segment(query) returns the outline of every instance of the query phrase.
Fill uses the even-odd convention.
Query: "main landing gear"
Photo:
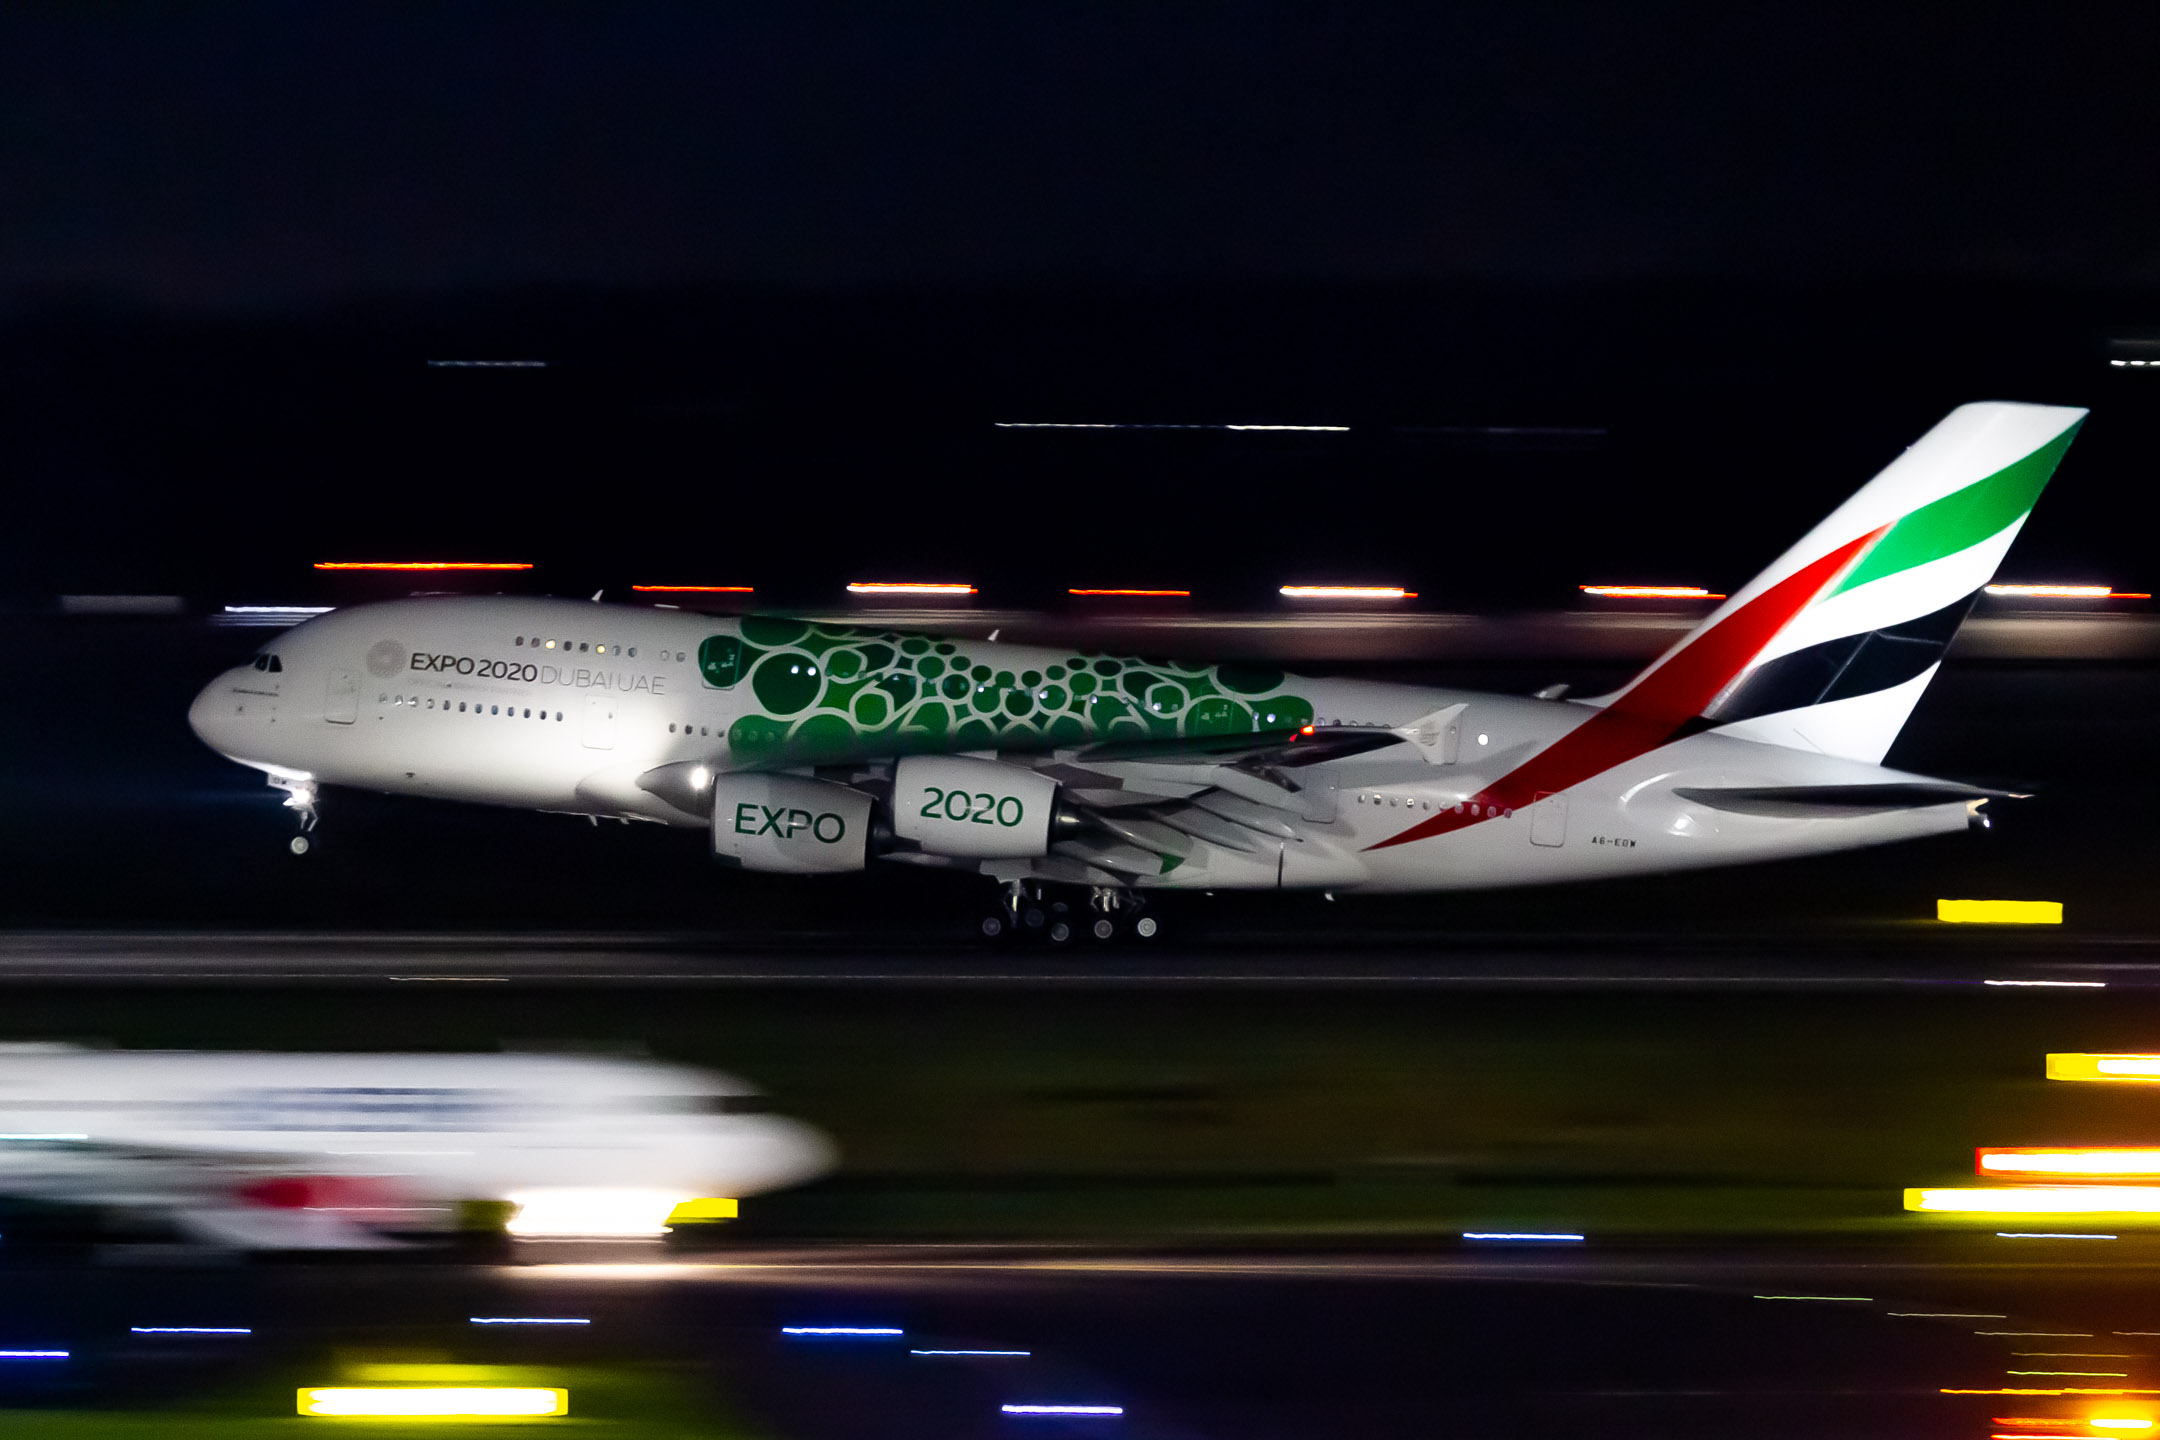
[[[273,774],[268,779],[269,784],[286,792],[284,807],[294,812],[300,830],[288,842],[288,850],[296,857],[307,855],[312,847],[311,833],[318,823],[317,792],[313,780]]]
[[[1085,939],[1103,945],[1124,937],[1146,941],[1156,939],[1162,931],[1159,918],[1147,912],[1146,901],[1138,891],[1109,886],[1092,886],[1084,902],[1051,898],[1039,881],[1008,881],[1001,901],[980,920],[979,931],[985,941],[998,942],[1010,939],[1064,946]]]

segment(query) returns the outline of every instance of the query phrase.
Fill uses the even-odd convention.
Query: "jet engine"
[[[1057,809],[1057,782],[1029,769],[972,757],[927,755],[902,758],[895,768],[892,799],[893,833],[932,854],[976,858],[1023,858],[1044,856],[1048,851]]]
[[[756,774],[721,774],[712,781],[711,839],[716,859],[750,870],[804,874],[831,873],[862,870],[866,865],[873,797],[843,785],[796,776]]]

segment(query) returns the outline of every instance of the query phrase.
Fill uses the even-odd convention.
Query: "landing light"
[[[313,1417],[378,1417],[431,1418],[528,1417],[559,1416],[568,1413],[567,1389],[531,1387],[333,1387],[303,1388],[298,1391],[298,1414]]]
[[[667,1219],[674,1208],[688,1198],[678,1192],[631,1188],[567,1187],[516,1192],[503,1197],[519,1208],[505,1228],[512,1235],[527,1238],[604,1238],[660,1236],[668,1232]]]
[[[1583,593],[1602,598],[1708,599],[1725,599],[1725,595],[1694,586],[1609,585],[1583,585],[1578,588]]]
[[[1410,592],[1400,587],[1383,586],[1307,585],[1283,585],[1278,591],[1284,597],[1296,599],[1379,599],[1392,600],[1417,598],[1416,592]]]

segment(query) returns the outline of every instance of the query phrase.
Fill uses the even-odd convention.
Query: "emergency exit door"
[[[1531,841],[1534,845],[1556,847],[1564,845],[1567,832],[1567,797],[1563,793],[1543,792],[1536,796],[1531,809]]]
[[[356,673],[348,669],[332,669],[327,676],[324,718],[330,723],[351,724],[357,720],[358,698],[358,685]]]

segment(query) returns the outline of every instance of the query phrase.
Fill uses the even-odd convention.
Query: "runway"
[[[1381,932],[1331,944],[1225,929],[1196,944],[1128,942],[1059,948],[812,934],[787,947],[707,933],[628,935],[252,933],[14,933],[0,937],[0,986],[67,983],[257,985],[321,982],[433,985],[601,984],[634,987],[784,987],[1034,989],[1590,989],[1620,987],[1662,990],[1993,988],[2005,991],[2160,988],[2160,937],[2088,937],[1956,932],[1916,923],[1776,942],[1757,936],[1659,938],[1630,934],[1538,938]]]

